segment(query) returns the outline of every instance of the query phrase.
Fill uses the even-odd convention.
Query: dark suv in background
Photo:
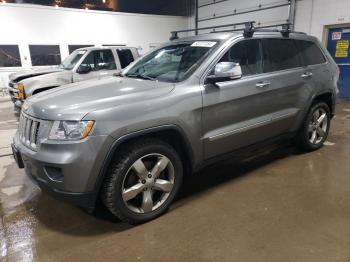
[[[165,212],[173,201],[180,187],[184,175],[195,171],[242,148],[278,139],[293,139],[300,148],[310,151],[320,148],[326,140],[334,111],[337,93],[338,69],[332,58],[314,37],[299,33],[281,32],[262,32],[251,30],[244,33],[215,33],[176,39],[149,53],[125,69],[120,76],[87,81],[65,86],[34,96],[26,101],[23,107],[18,131],[14,138],[13,149],[19,166],[24,167],[28,175],[36,180],[42,188],[58,196],[90,209],[94,207],[97,197],[101,198],[106,207],[116,216],[129,223],[140,223],[153,219]]]

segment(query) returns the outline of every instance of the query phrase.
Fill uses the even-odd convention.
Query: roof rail
[[[226,27],[233,27],[233,29],[229,31],[240,31],[244,30],[244,32],[248,32],[250,34],[252,31],[253,30],[255,21],[248,21],[246,22],[237,23],[231,24],[219,25],[217,26],[205,27],[194,29],[188,29],[184,30],[172,31],[171,34],[170,40],[174,40],[179,38],[178,35],[178,33],[192,32],[195,31],[208,30],[213,29],[215,32],[215,29]],[[237,26],[244,26],[243,25],[246,27],[239,29],[234,28]]]
[[[291,23],[278,24],[256,27],[254,27],[254,25],[255,21],[249,21],[247,22],[238,23],[232,24],[227,24],[218,26],[206,27],[194,29],[181,30],[177,31],[172,31],[171,34],[170,40],[174,40],[179,38],[178,33],[190,32],[194,31],[207,30],[213,29],[214,30],[210,33],[223,32],[228,32],[243,31],[243,34],[245,38],[249,38],[253,36],[255,32],[277,32],[281,33],[283,37],[289,37],[289,33],[306,34],[302,32],[296,32],[291,30]],[[220,28],[224,28],[222,27],[233,27],[233,29],[229,29],[216,31],[216,29]],[[274,29],[270,29],[268,28],[273,28],[276,27],[282,27],[282,30]],[[235,28],[236,26],[240,26],[244,24],[244,28]]]

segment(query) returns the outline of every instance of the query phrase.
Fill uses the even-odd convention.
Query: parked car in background
[[[149,53],[122,71],[121,76],[88,81],[46,92],[30,98],[23,106],[18,131],[14,138],[13,149],[18,165],[43,188],[54,195],[92,210],[99,196],[113,215],[131,224],[146,222],[166,212],[179,190],[183,176],[224,158],[239,150],[256,147],[283,139],[293,139],[298,146],[307,151],[319,149],[326,140],[335,108],[339,71],[332,58],[315,37],[300,33],[257,31],[251,30],[244,33],[215,33],[177,39]]]
[[[56,68],[27,70],[11,74],[9,77],[9,93],[17,111],[20,109],[25,99],[43,91],[67,84],[95,78],[99,78],[112,75],[124,68],[139,57],[137,49],[133,47],[128,47],[111,46],[107,47],[89,47],[77,49],[63,61],[60,66]]]

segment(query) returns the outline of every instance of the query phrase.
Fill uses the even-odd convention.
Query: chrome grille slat
[[[18,127],[18,131],[19,137],[23,144],[32,149],[32,150],[36,150],[39,139],[38,141],[40,122],[41,120],[34,118],[28,116],[22,113],[20,116],[19,126]]]
[[[37,125],[38,122],[36,121],[32,121],[30,136],[30,146],[34,148],[36,147],[35,141],[35,137]]]
[[[37,122],[37,124],[34,137],[34,144],[36,145],[38,141],[38,138],[40,126],[40,122]]]
[[[28,117],[26,120],[25,138],[25,141],[28,146],[30,143],[29,139],[30,139],[31,123],[32,122]]]

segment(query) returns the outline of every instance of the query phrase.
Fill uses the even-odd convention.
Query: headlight
[[[24,85],[22,83],[18,83],[17,85],[18,93],[18,98],[23,99],[24,99]]]
[[[92,129],[94,124],[94,121],[55,121],[52,126],[49,136],[49,139],[54,140],[79,140],[84,138],[88,136]]]

